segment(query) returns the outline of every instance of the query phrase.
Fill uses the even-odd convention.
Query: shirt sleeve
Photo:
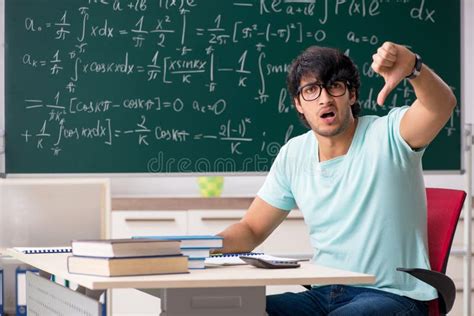
[[[287,175],[288,171],[287,150],[288,144],[283,146],[272,165],[263,185],[258,192],[257,195],[266,202],[279,209],[289,211],[297,206],[293,195],[291,189],[290,181]]]
[[[388,124],[389,142],[392,153],[394,154],[403,161],[419,162],[424,154],[426,147],[421,148],[417,149],[412,149],[408,143],[403,139],[400,133],[400,126],[401,120],[409,108],[409,106],[405,106],[401,107],[395,108],[389,112],[387,116]]]

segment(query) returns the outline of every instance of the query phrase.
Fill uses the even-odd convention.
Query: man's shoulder
[[[403,106],[401,107],[397,107],[391,108],[387,114],[381,116],[377,115],[366,115],[359,117],[359,119],[361,123],[361,125],[366,125],[367,127],[371,126],[375,126],[386,123],[389,121],[398,121],[405,112],[407,110],[408,106]]]
[[[374,115],[370,114],[372,115],[364,115],[359,117],[360,122],[366,123],[369,124],[380,119],[382,119],[388,115],[381,116],[379,115]]]
[[[280,148],[277,159],[280,161],[280,164],[287,164],[289,163],[294,164],[294,163],[298,164],[302,159],[306,159],[308,149],[314,145],[315,139],[314,133],[310,129],[309,131],[294,137],[290,139]]]

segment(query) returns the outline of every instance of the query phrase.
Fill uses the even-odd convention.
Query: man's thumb
[[[377,104],[379,105],[383,105],[386,99],[392,90],[393,88],[387,83],[386,82],[384,86],[382,89],[379,93],[377,97]]]

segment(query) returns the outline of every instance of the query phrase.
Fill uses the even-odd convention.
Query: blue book
[[[26,304],[26,271],[25,269],[17,268],[16,271],[16,283],[15,281],[16,287],[16,315],[20,316],[25,315],[27,315]]]
[[[40,273],[38,269],[26,269],[19,266],[16,270],[16,307],[16,315],[19,316],[27,315],[26,296],[26,272],[29,271],[36,273]]]
[[[106,290],[102,296],[101,294],[100,301],[100,302],[102,306],[102,316],[107,316],[107,303],[106,305],[107,299],[107,292]]]
[[[218,249],[223,247],[223,239],[221,236],[209,235],[174,235],[170,236],[135,236],[131,238],[139,238],[169,240],[181,240],[181,248],[201,248],[205,247],[209,248]]]
[[[187,256],[191,259],[192,258],[206,258],[210,256],[210,254],[211,248],[205,247],[190,247],[192,248],[181,247],[181,253],[186,256]]]
[[[205,259],[207,258],[188,258],[188,268],[191,269],[205,269]]]
[[[3,305],[4,297],[4,292],[3,290],[4,286],[3,275],[3,271],[4,270],[0,269],[0,316],[3,316],[4,314],[4,309]]]

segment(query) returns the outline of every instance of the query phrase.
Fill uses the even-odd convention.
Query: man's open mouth
[[[331,111],[329,112],[323,113],[320,117],[324,119],[325,118],[334,117],[335,115],[335,113]]]

